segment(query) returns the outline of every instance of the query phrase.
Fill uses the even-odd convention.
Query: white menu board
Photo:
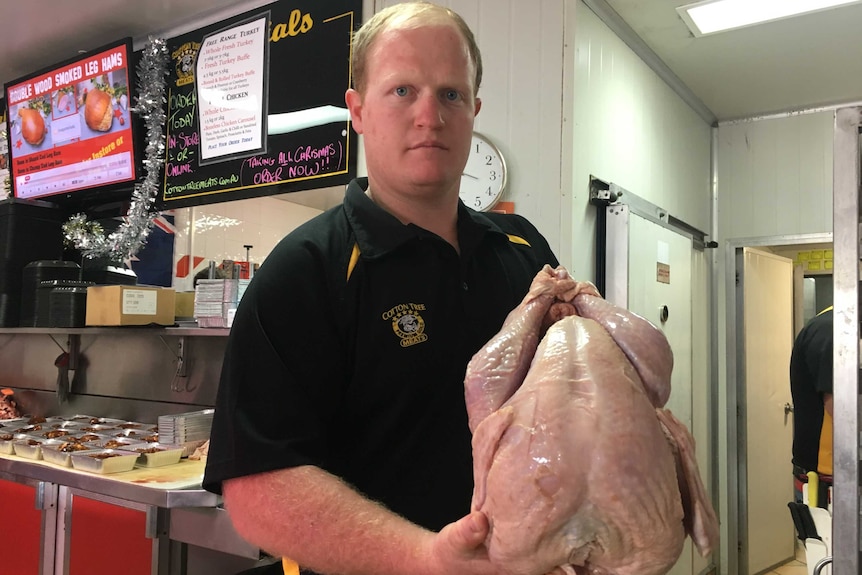
[[[196,69],[196,81],[200,123],[200,164],[266,151],[266,79],[268,67],[266,63],[268,18],[263,16],[212,34],[204,38],[198,55]]]

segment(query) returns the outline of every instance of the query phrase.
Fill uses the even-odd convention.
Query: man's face
[[[373,192],[429,196],[434,194],[449,198],[457,196],[461,176],[468,154],[474,118],[481,104],[474,96],[474,70],[463,40],[454,28],[447,26],[435,26],[416,29],[386,31],[376,40],[367,58],[365,94],[349,91],[346,97],[355,131],[364,135],[366,163]]]

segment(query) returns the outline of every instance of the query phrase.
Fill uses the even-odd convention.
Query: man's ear
[[[345,96],[345,101],[349,111],[352,125],[354,130],[357,134],[363,134],[362,121],[362,95],[354,89],[351,88],[346,91]]]
[[[479,113],[481,108],[482,102],[480,98],[476,97],[475,100],[474,118]]]

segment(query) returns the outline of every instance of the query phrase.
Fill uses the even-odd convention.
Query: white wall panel
[[[578,1],[575,8],[574,23],[573,88],[571,117],[572,145],[571,161],[572,213],[571,236],[564,238],[563,259],[572,262],[580,277],[594,277],[594,208],[588,205],[589,180],[590,174],[615,183],[645,199],[668,210],[673,216],[705,232],[710,230],[710,127],[689,106],[583,3]]]
[[[719,127],[718,168],[719,238],[736,238],[832,232],[832,145],[833,111],[819,112],[724,125]]]

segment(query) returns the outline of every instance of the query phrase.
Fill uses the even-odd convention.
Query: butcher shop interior
[[[598,521],[619,526],[620,547],[569,547],[555,565],[567,573],[710,575],[862,574],[860,519],[860,207],[862,151],[862,0],[823,2],[794,15],[784,3],[724,0],[649,2],[630,0],[439,0],[471,28],[484,62],[471,150],[460,184],[460,199],[481,215],[518,214],[534,225],[566,272],[539,271],[525,297],[466,365],[462,432],[473,435],[473,509],[488,515],[487,555],[501,573],[546,574],[538,549],[550,533],[567,546]],[[227,511],[223,494],[204,488],[223,366],[239,305],[283,237],[347,202],[353,180],[368,177],[363,137],[344,97],[353,82],[351,34],[398,0],[93,0],[87,3],[5,1],[0,9],[0,436],[0,573],[14,575],[312,573],[254,538]],[[816,388],[818,446],[828,445],[828,468],[798,465],[795,434],[810,407],[793,401],[790,360],[799,334],[827,313],[829,389]],[[393,307],[381,316],[404,349],[423,346],[432,332],[431,313],[416,302]],[[559,443],[558,474],[548,475],[532,454],[526,473],[516,457],[553,436]],[[740,18],[722,27],[702,19],[726,5]],[[505,392],[490,383],[514,364],[520,376]],[[268,406],[284,413],[284,427],[308,421],[294,406]],[[583,379],[597,399],[586,407],[572,398]],[[306,333],[310,319],[297,316],[280,319],[293,333]],[[361,252],[344,255],[348,283]],[[757,19],[761,3],[782,9]],[[570,366],[590,365],[583,377]],[[531,243],[507,232],[511,243]]]

